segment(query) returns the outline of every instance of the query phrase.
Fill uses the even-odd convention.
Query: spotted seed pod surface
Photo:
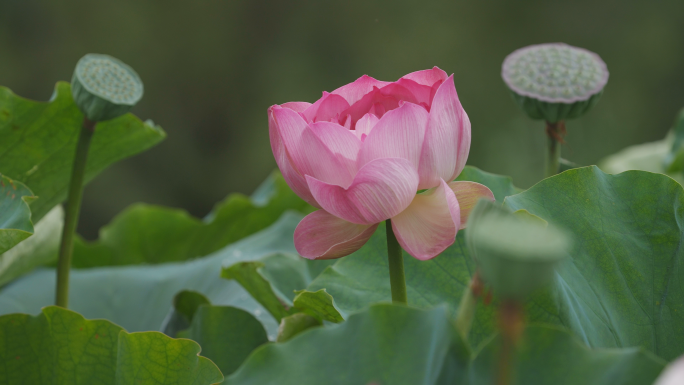
[[[609,74],[605,63],[598,55],[588,50],[561,43],[552,43],[528,46],[517,50],[506,57],[502,67],[502,77],[510,89],[517,94],[552,103],[571,103],[587,100],[592,96],[602,91],[607,82]]]
[[[143,94],[143,83],[135,71],[129,66],[117,59],[107,55],[97,54],[87,54],[78,62],[72,78],[72,95],[75,102],[88,119],[96,122],[113,119],[126,113],[140,100]]]
[[[143,85],[137,74],[127,65],[114,58],[107,55],[93,54],[89,54],[84,57],[78,62],[75,74],[79,79],[85,88],[89,91],[116,104],[126,104],[133,105],[142,97],[143,91]]]

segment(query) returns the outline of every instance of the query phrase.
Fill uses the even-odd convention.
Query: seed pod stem
[[[77,144],[74,162],[71,177],[65,214],[65,219],[60,248],[57,269],[56,305],[66,308],[68,307],[69,279],[70,267],[73,248],[73,239],[77,227],[82,198],[83,186],[83,182],[90,144],[94,131],[96,123],[86,118],[84,118]]]

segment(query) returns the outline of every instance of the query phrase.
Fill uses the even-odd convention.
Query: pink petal
[[[366,114],[357,122],[355,130],[358,135],[364,134],[366,135],[370,134],[371,130],[377,123],[380,119],[375,115],[371,113]]]
[[[333,118],[339,117],[341,113],[349,108],[349,103],[344,98],[339,95],[323,92],[322,98],[317,101],[306,109],[303,113],[308,122],[329,121]]]
[[[271,146],[276,162],[288,186],[301,198],[308,203],[316,207],[320,208],[311,194],[305,179],[294,166],[291,161],[276,125],[274,115],[274,110],[281,107],[274,106],[268,109],[269,123],[269,134]]]
[[[274,126],[276,127],[293,167],[302,176],[309,175],[329,183],[346,186],[350,184],[356,171],[356,164],[333,152],[313,131],[299,113],[289,109],[275,107],[273,111]],[[325,130],[319,128],[319,133]]]
[[[408,90],[411,94],[413,100],[409,99],[402,99],[425,107],[429,107],[432,99],[430,98],[433,96],[432,91],[432,87],[424,85],[419,84],[412,80],[403,78],[392,84],[400,86],[404,89]],[[383,91],[390,86],[386,86],[386,87],[382,89]]]
[[[411,255],[420,260],[427,260],[436,256],[450,246],[455,241],[455,237],[460,226],[460,213],[459,204],[453,192],[445,182],[441,181],[437,187],[416,195],[412,203],[403,212],[391,218],[392,228],[400,245]]]
[[[428,117],[428,112],[420,106],[410,103],[404,103],[401,107],[388,112],[379,120],[363,143],[358,160],[360,167],[375,159],[386,158],[402,158],[410,161],[414,168],[418,169]]]
[[[420,104],[420,103],[414,94],[407,88],[397,82],[393,82],[379,89],[380,93],[385,96],[390,96],[394,98],[399,101],[404,101],[416,104]],[[419,87],[416,83],[408,80],[403,83],[410,87],[412,83]]]
[[[435,95],[432,103],[420,160],[419,173],[421,178],[420,189],[435,187],[441,179],[450,181],[459,175],[465,165],[468,156],[471,138],[470,122],[458,99],[452,75],[440,86]]]
[[[653,385],[679,385],[684,384],[684,356],[681,356],[674,361],[669,363],[665,368],[656,381]]]
[[[288,108],[296,112],[303,112],[312,105],[310,104],[312,103],[304,102],[290,102],[280,105],[280,107],[284,108]]]
[[[471,211],[474,207],[479,199],[484,198],[495,202],[495,198],[491,190],[487,187],[479,183],[467,181],[455,181],[448,183],[448,185],[454,193],[458,201],[460,209],[460,215],[461,229],[465,228],[467,220]]]
[[[417,191],[418,177],[417,172],[408,160],[397,158],[385,158],[372,161],[360,168],[349,187],[345,188],[328,183],[307,175],[306,180],[313,196],[323,209],[336,216],[352,223],[369,225],[378,223],[399,214],[410,204]]]
[[[350,83],[335,90],[331,93],[342,96],[351,106],[368,93],[372,91],[374,87],[381,88],[390,83],[389,82],[379,81],[367,75],[364,75],[352,83]]]
[[[362,247],[373,234],[379,224],[365,225],[355,224],[336,217],[323,210],[318,210],[306,216],[298,225],[294,233],[294,241],[296,249],[301,256],[308,259],[330,259],[339,258],[350,254]]]
[[[351,116],[351,128],[355,130],[355,125],[359,119],[368,113],[372,113],[381,118],[385,113],[387,111],[393,110],[399,106],[400,99],[392,95],[384,94],[380,89],[376,88],[365,95],[341,114],[341,116]]]
[[[433,69],[417,71],[406,75],[401,78],[411,80],[421,85],[432,87],[436,83],[445,81],[447,78],[447,73],[435,66]]]
[[[319,139],[335,154],[343,157],[355,162],[359,151],[361,147],[361,141],[355,136],[353,132],[338,124],[327,122],[318,122],[311,124],[309,126]]]

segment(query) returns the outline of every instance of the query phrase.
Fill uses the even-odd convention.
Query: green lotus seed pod
[[[72,94],[74,101],[87,118],[94,122],[109,120],[125,114],[140,100],[143,94],[143,84],[137,73],[130,67],[117,59],[107,55],[97,54],[87,54],[78,62],[72,78]]]
[[[504,299],[523,301],[533,292],[545,285],[551,280],[557,263],[567,255],[571,246],[570,237],[563,231],[528,213],[524,215],[517,215],[493,202],[481,199],[470,214],[466,231],[466,242],[473,258],[477,264],[483,281],[493,289],[497,295]]]
[[[584,114],[596,104],[608,80],[609,74],[606,65],[598,55],[588,50],[561,43],[553,43],[528,46],[517,50],[507,56],[502,65],[502,77],[520,108],[533,119],[543,119],[551,123],[578,117]]]

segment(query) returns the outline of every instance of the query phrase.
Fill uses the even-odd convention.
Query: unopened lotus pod
[[[582,48],[575,47],[562,43],[551,43],[528,46],[517,50],[507,56],[502,65],[502,78],[512,92],[513,97],[521,109],[533,119],[543,119],[551,123],[578,117],[584,114],[596,104],[608,80],[609,74],[606,64],[597,54]]]
[[[125,114],[140,100],[143,94],[143,84],[137,73],[129,66],[117,59],[107,55],[99,54],[87,54],[78,62],[72,78],[72,95],[76,104],[88,119],[94,122],[109,120]]]
[[[549,282],[552,278],[556,266],[570,251],[572,240],[566,232],[528,213],[524,215],[516,214],[496,203],[481,199],[471,213],[466,230],[466,242],[469,250],[478,267],[482,279],[500,298],[524,301],[529,295]]]

